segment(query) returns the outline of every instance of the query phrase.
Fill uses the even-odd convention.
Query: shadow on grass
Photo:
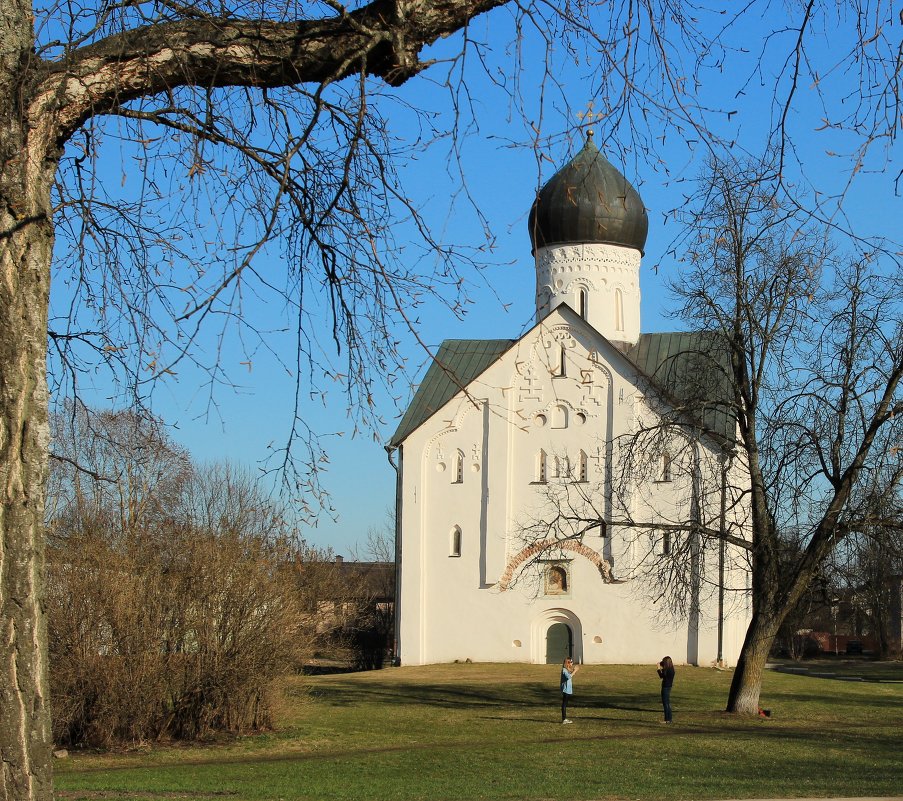
[[[776,660],[768,665],[772,672],[806,676],[813,678],[831,679],[846,681],[860,681],[866,683],[903,683],[903,661],[876,660],[867,658],[854,659],[842,658],[803,660]]]
[[[401,684],[375,683],[364,685],[339,683],[319,687],[315,692],[316,698],[331,705],[341,707],[370,703],[404,705],[427,705],[438,708],[475,709],[498,707],[508,708],[545,706],[557,710],[561,699],[559,686],[532,682],[497,687],[443,684],[425,685],[421,683]],[[659,709],[658,688],[648,695],[609,695],[596,692],[576,692],[571,703],[572,708],[590,708],[626,712],[648,712]]]
[[[861,709],[865,707],[882,710],[899,710],[903,701],[903,687],[896,691],[890,689],[892,685],[887,686],[889,691],[885,693],[877,693],[875,685],[857,685],[854,689],[845,684],[843,693],[833,692],[831,684],[825,683],[823,692],[813,692],[812,682],[807,678],[805,690],[793,690],[786,686],[774,688],[764,688],[762,696],[764,707],[769,703],[801,706],[812,705],[822,708],[827,704],[826,712],[835,713],[841,712],[854,719],[860,716]]]
[[[408,682],[387,674],[386,680],[371,676],[366,682],[344,680],[338,677],[319,685],[313,693],[319,701],[338,708],[369,704],[397,707],[426,706],[434,709],[483,712],[482,719],[554,721],[558,715],[560,694],[557,682],[537,681],[510,682],[489,677],[484,681],[452,681],[424,682],[421,678]],[[762,706],[773,710],[774,719],[791,726],[810,721],[811,709],[820,709],[819,717],[833,730],[849,729],[863,731],[858,725],[844,722],[861,720],[863,709],[872,708],[879,718],[899,710],[903,699],[903,686],[862,684],[815,682],[808,678],[782,675],[779,681],[763,688]],[[576,716],[580,710],[591,711],[596,719],[642,722],[657,718],[661,711],[658,686],[650,681],[647,691],[621,693],[616,687],[606,688],[594,683],[576,684],[571,708]],[[679,717],[681,709],[696,716],[710,714],[726,728],[740,727],[742,719],[726,714],[721,704],[727,700],[690,685],[674,693],[675,708]],[[761,724],[756,718],[750,722],[755,728]],[[504,709],[504,713],[492,713]]]
[[[370,703],[409,705],[413,703],[430,705],[441,708],[479,708],[489,706],[509,706],[523,704],[547,703],[550,697],[560,697],[559,691],[537,683],[527,683],[508,690],[487,686],[466,686],[446,684],[427,685],[419,682],[410,684],[390,683],[369,683],[365,685],[340,683],[319,686],[315,693],[318,698],[335,706],[348,706]]]

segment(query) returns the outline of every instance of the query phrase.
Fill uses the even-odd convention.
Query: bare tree
[[[734,675],[727,710],[752,714],[757,710],[765,661],[783,619],[793,610],[834,549],[850,532],[880,521],[863,497],[892,495],[900,481],[903,393],[903,272],[892,254],[866,253],[847,259],[831,251],[837,245],[798,213],[798,207],[782,195],[780,176],[765,163],[739,164],[713,161],[703,180],[697,210],[687,215],[686,265],[673,287],[684,303],[682,314],[693,325],[718,334],[728,346],[733,415],[737,422],[737,443],[748,469],[748,490],[752,520],[752,619]]]
[[[559,467],[538,486],[535,503],[515,522],[522,548],[531,553],[527,565],[511,575],[510,583],[533,581],[542,592],[543,565],[560,557],[562,543],[580,544],[586,537],[602,534],[604,559],[597,565],[603,582],[628,584],[665,622],[699,616],[705,603],[719,597],[720,604],[744,603],[750,544],[747,492],[738,480],[743,476],[742,463],[733,453],[733,440],[703,422],[719,408],[719,397],[712,393],[721,354],[698,350],[692,353],[674,353],[662,366],[663,375],[639,379],[643,401],[631,429],[608,442],[590,443],[589,452],[603,453],[598,480],[586,481],[572,465],[561,471],[565,456],[550,457]],[[674,374],[680,375],[680,394],[675,396]]]
[[[851,531],[832,557],[832,571],[838,590],[855,612],[863,617],[869,634],[875,637],[881,658],[901,651],[900,612],[901,603],[900,590],[903,579],[903,505],[900,482],[883,477],[874,484],[877,492],[872,494],[870,486],[864,487],[866,497],[859,518],[862,524]],[[903,469],[898,463],[896,470]]]
[[[786,196],[773,164],[712,161],[702,178],[697,205],[686,212],[685,238],[674,248],[686,261],[672,288],[683,303],[681,315],[710,347],[669,359],[655,383],[668,401],[655,405],[655,392],[640,388],[647,401],[632,430],[613,442],[604,462],[612,466],[602,482],[588,486],[565,474],[563,481],[549,482],[520,526],[532,563],[540,565],[566,541],[579,541],[593,528],[603,527],[611,563],[599,565],[604,580],[636,579],[674,614],[691,617],[699,612],[701,595],[724,585],[723,576],[713,576],[711,554],[726,547],[734,560],[746,561],[752,577],[752,618],[734,674],[727,710],[756,715],[765,663],[781,625],[821,575],[840,542],[865,536],[889,544],[900,525],[895,503],[903,474],[900,444],[903,428],[903,272],[898,259],[884,250],[844,259],[827,233]],[[644,503],[644,487],[652,487],[664,468],[680,483],[676,504]]]
[[[588,86],[611,136],[624,132],[639,154],[652,156],[657,139],[670,134],[711,146],[731,140],[706,120],[711,112],[729,119],[735,108],[707,106],[696,98],[710,71],[743,52],[722,44],[723,33],[764,15],[754,3],[729,20],[716,13],[701,24],[697,8],[650,0],[592,5],[507,4],[504,0],[376,0],[355,5],[262,2],[251,7],[203,1],[186,5],[166,0],[80,3],[8,1],[0,10],[0,289],[0,476],[2,480],[0,619],[4,628],[0,753],[3,798],[49,798],[51,791],[49,706],[44,624],[40,608],[48,421],[48,336],[53,393],[77,392],[100,363],[121,376],[124,399],[142,406],[154,383],[196,361],[208,371],[210,387],[233,380],[218,360],[222,338],[205,351],[196,347],[204,321],[243,321],[249,362],[267,352],[271,322],[252,317],[244,301],[249,291],[280,299],[297,345],[298,361],[284,366],[298,377],[298,397],[314,391],[319,374],[345,382],[356,417],[364,425],[379,417],[370,391],[371,371],[390,377],[398,368],[392,317],[413,324],[410,311],[428,298],[444,299],[460,314],[466,302],[454,255],[429,233],[394,169],[399,153],[379,105],[380,83],[397,87],[432,64],[419,53],[440,39],[461,31],[440,75],[456,113],[473,107],[464,66],[486,64],[486,43],[473,36],[472,19],[506,4],[512,42],[510,69],[486,71],[535,130],[555,98],[554,57],[588,62]],[[798,18],[776,23],[777,32],[794,34],[779,54],[771,131],[788,163],[795,158],[788,133],[799,85],[811,77],[821,94],[850,92],[835,76],[854,74],[868,90],[827,116],[827,124],[852,135],[857,145],[850,163],[864,164],[875,149],[889,152],[899,120],[899,56],[887,5],[812,3],[795,10]],[[299,413],[275,459],[298,502],[325,503],[316,480],[320,452]],[[819,72],[812,43],[825,28],[833,33],[851,16],[858,33],[840,68]],[[413,265],[393,245],[388,223],[400,208],[414,220],[430,269]],[[286,273],[272,276],[255,258],[275,241],[284,244]],[[542,53],[519,62],[521,37],[528,32],[544,42]],[[520,82],[521,69],[538,64],[537,90]],[[98,166],[111,158],[122,177],[116,182]],[[445,134],[421,116],[425,139]],[[289,454],[308,449],[297,470]],[[321,358],[332,341],[335,365]],[[540,95],[539,113],[526,97]]]
[[[395,561],[395,544],[396,518],[394,506],[386,509],[384,519],[380,524],[372,525],[368,529],[363,547],[356,548],[354,552],[354,558],[360,561],[391,563]]]

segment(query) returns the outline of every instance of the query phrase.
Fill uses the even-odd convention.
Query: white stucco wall
[[[531,540],[525,531],[549,510],[549,491],[591,490],[593,502],[606,521],[632,514],[637,519],[669,519],[682,504],[690,483],[685,480],[643,482],[624,496],[613,498],[609,489],[617,471],[618,439],[654,417],[655,410],[643,397],[631,367],[610,344],[569,309],[559,308],[533,329],[471,385],[407,437],[400,449],[401,486],[400,655],[403,665],[459,660],[545,662],[545,636],[553,622],[567,622],[574,635],[574,657],[586,663],[655,663],[668,653],[676,662],[713,663],[717,652],[716,588],[710,578],[717,575],[717,552],[705,554],[705,582],[700,582],[698,622],[673,620],[651,601],[651,586],[637,578],[621,583],[604,583],[597,563],[604,559],[617,576],[627,576],[645,548],[655,547],[654,536],[626,527],[612,527],[604,539],[595,532],[539,555],[567,567],[569,589],[558,595],[546,595],[539,576],[540,567],[521,553]],[[725,660],[734,664],[748,620],[745,597],[732,593],[724,644]],[[746,587],[742,561],[732,552],[727,584]],[[555,475],[555,459],[570,462],[571,476]],[[582,451],[586,456],[587,481],[576,486]],[[539,452],[546,453],[546,482],[539,481]],[[453,555],[454,529],[460,529],[460,555]],[[717,458],[706,450],[701,459]]]

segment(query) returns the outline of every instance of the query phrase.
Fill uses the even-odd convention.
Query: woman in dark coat
[[[670,695],[675,673],[673,662],[670,656],[665,656],[659,664],[658,674],[661,679],[661,697],[664,713],[664,722],[670,724],[672,721],[672,711],[670,701]]]

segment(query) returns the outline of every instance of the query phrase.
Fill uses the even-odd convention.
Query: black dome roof
[[[616,245],[633,248],[642,252],[647,238],[648,220],[644,205],[639,195],[623,175],[604,158],[595,145],[590,131],[584,148],[570,162],[559,170],[540,190],[529,214],[529,230],[533,249],[554,245],[595,243]]]

